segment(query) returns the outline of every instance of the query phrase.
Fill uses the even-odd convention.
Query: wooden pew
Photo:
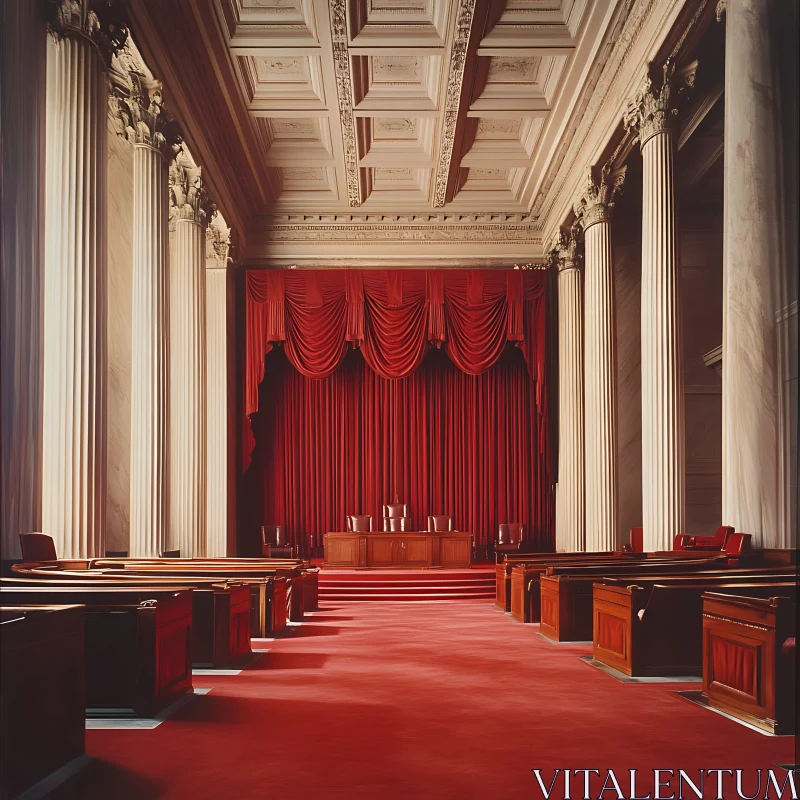
[[[593,653],[595,659],[629,676],[702,675],[702,594],[709,591],[754,597],[793,596],[795,591],[794,576],[771,575],[754,578],[717,576],[667,577],[626,585],[626,581],[612,580],[596,583],[594,589],[594,622]]]
[[[303,577],[303,611],[318,611],[318,587],[319,569],[311,566],[309,562],[301,559],[239,558],[197,559],[140,559],[120,558],[118,559],[97,559],[90,562],[93,568],[102,568],[108,566],[117,566],[121,564],[146,566],[150,564],[156,564],[183,567],[201,567],[205,569],[221,569],[235,572],[248,569],[286,570],[299,570]]]
[[[180,588],[189,586],[194,589],[192,596],[192,660],[194,665],[221,668],[233,666],[251,654],[250,631],[250,589],[245,584],[184,576],[180,578],[111,578],[104,573],[80,572],[49,572],[36,574],[33,570],[28,577],[1,578],[0,585],[10,588],[29,587],[65,586],[69,588],[100,586],[107,587]]]
[[[192,690],[192,588],[99,587],[14,587],[0,586],[0,605],[48,604],[84,604],[85,702],[88,709],[131,709],[134,714],[149,717],[179,697]]]
[[[130,581],[150,585],[153,581],[166,580],[181,583],[203,581],[213,583],[229,579],[207,574],[198,575],[182,571],[173,574],[149,570],[126,569],[121,559],[112,567],[95,565],[91,568],[78,569],[62,570],[52,563],[31,564],[27,563],[14,565],[14,575],[49,579],[64,578],[86,580],[96,579]],[[247,585],[250,592],[250,636],[256,638],[271,637],[287,627],[287,578],[270,576],[250,577],[239,574],[231,581]]]
[[[675,559],[668,555],[663,558],[615,559],[581,559],[563,560],[557,563],[544,560],[538,563],[528,563],[514,564],[511,571],[512,587],[511,608],[512,618],[522,622],[539,622],[541,618],[541,602],[540,579],[551,568],[561,570],[578,570],[582,568],[595,568],[604,574],[618,569],[623,570],[630,568],[642,573],[655,570],[661,565],[667,570],[684,570],[717,563],[725,563],[725,556],[713,555],[695,555],[693,559],[683,558]],[[589,594],[592,587],[588,587]]]
[[[30,606],[3,605],[0,609],[0,778],[0,797],[15,797],[85,753],[84,650],[84,606],[64,606],[58,605]]]
[[[497,562],[495,566],[496,576],[496,606],[506,612],[510,612],[512,603],[512,572],[515,565],[522,564],[528,564],[532,565],[564,563],[579,561],[593,562],[620,561],[626,562],[644,560],[646,556],[635,553],[620,552],[584,553],[542,553],[517,555],[508,553],[503,560]]]
[[[703,638],[703,692],[710,706],[775,734],[796,734],[797,685],[796,640],[796,597],[783,596],[757,597],[706,592],[702,594]]]
[[[604,579],[627,576],[627,583],[637,582],[641,579],[667,577],[674,575],[707,575],[712,578],[737,576],[742,581],[754,576],[785,575],[787,571],[782,567],[747,568],[741,567],[726,567],[720,562],[683,560],[679,562],[650,562],[641,565],[593,566],[582,565],[566,566],[549,566],[545,575],[539,576],[541,612],[540,632],[549,638],[559,641],[583,641],[592,639],[593,621],[593,582]]]

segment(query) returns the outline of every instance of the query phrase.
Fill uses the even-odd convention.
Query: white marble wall
[[[133,145],[116,134],[113,124],[109,120],[108,149],[108,366],[108,488],[106,550],[129,551],[130,511],[131,391],[132,270],[133,182]]]

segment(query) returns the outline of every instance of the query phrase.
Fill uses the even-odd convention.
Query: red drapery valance
[[[546,448],[546,271],[492,270],[254,270],[247,273],[247,316],[244,467],[249,466],[254,441],[248,418],[258,410],[258,387],[264,376],[264,359],[274,345],[282,343],[289,363],[306,377],[322,379],[331,375],[341,363],[349,346],[360,347],[366,364],[383,379],[403,379],[417,369],[430,346],[442,347],[458,370],[479,376],[495,365],[509,342],[521,347],[534,387],[540,429],[539,448]]]

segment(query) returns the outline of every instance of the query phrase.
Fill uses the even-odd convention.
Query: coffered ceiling
[[[548,239],[568,215],[589,165],[598,163],[611,139],[619,135],[624,105],[679,15],[692,12],[688,0],[168,0],[126,0],[133,36],[148,64],[164,84],[164,94],[237,240],[236,262],[251,266],[505,265],[542,261]]]
[[[439,210],[469,213],[528,212],[538,176],[533,162],[538,151],[551,146],[553,134],[571,111],[575,95],[611,19],[615,0],[292,0],[213,0],[235,72],[239,91],[254,125],[262,170],[259,176],[272,214],[325,214],[351,211],[425,214]]]

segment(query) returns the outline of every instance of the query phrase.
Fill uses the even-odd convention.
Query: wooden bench
[[[707,574],[711,577],[738,576],[743,580],[755,575],[786,575],[786,570],[782,567],[746,568],[742,567],[726,568],[724,562],[701,560],[685,560],[678,562],[651,562],[639,565],[596,566],[549,566],[546,574],[539,577],[541,613],[540,632],[549,638],[559,641],[587,641],[592,639],[593,621],[593,583],[601,579],[627,576],[628,584],[651,577]]]
[[[593,653],[595,659],[629,676],[702,675],[702,594],[707,591],[765,597],[794,592],[794,577],[775,575],[756,578],[740,578],[700,576],[693,578],[668,577],[626,585],[624,581],[596,583],[594,587],[594,624]]]
[[[175,581],[179,583],[203,581],[212,583],[227,580],[226,576],[220,577],[207,573],[198,575],[192,572],[178,570],[173,574],[169,572],[149,570],[126,569],[121,559],[112,567],[96,564],[89,568],[75,568],[64,570],[53,564],[18,564],[13,567],[14,575],[49,579],[64,578],[86,580],[118,580],[150,585],[155,581]],[[284,577],[275,577],[270,570],[270,576],[249,577],[239,574],[228,579],[248,586],[250,593],[250,635],[255,638],[263,638],[273,636],[287,627],[287,591],[288,579]]]
[[[797,692],[796,633],[796,593],[789,596],[772,596],[772,588],[769,598],[707,592],[702,594],[703,636],[703,692],[710,706],[775,734],[796,734]]]
[[[192,690],[192,588],[182,588],[68,587],[64,586],[20,587],[0,586],[0,605],[46,604],[84,605],[85,702],[88,709],[129,709],[136,715],[149,717],[179,697]]]
[[[510,612],[512,603],[512,571],[515,566],[521,564],[537,565],[576,562],[604,562],[621,561],[625,562],[643,560],[646,556],[640,554],[620,552],[582,553],[565,553],[507,554],[503,560],[497,562],[495,566],[496,578],[496,606],[506,612]]]
[[[690,565],[701,566],[714,563],[718,559],[724,562],[724,557],[714,556],[696,556],[692,559],[683,558],[675,559],[670,556],[662,558],[619,559],[615,558],[583,560],[579,559],[557,562],[543,561],[539,563],[525,563],[513,565],[511,573],[511,613],[513,618],[520,622],[535,623],[541,621],[541,596],[540,585],[541,577],[550,569],[567,570],[578,570],[584,568],[595,568],[603,573],[618,569],[632,568],[642,572],[651,571],[662,565],[665,570],[670,570],[676,565],[675,569],[689,569]]]
[[[79,605],[58,605],[26,606],[4,605],[0,610],[0,780],[0,797],[15,797],[85,753],[84,650],[84,607]]]
[[[0,587],[31,587],[64,586],[68,588],[97,586],[126,588],[135,587],[163,589],[189,587],[194,589],[192,596],[192,660],[194,665],[218,668],[229,667],[240,662],[251,653],[250,635],[251,615],[249,586],[245,584],[184,576],[180,578],[149,578],[113,577],[101,572],[47,572],[43,574],[33,571],[26,577],[1,578]]]

